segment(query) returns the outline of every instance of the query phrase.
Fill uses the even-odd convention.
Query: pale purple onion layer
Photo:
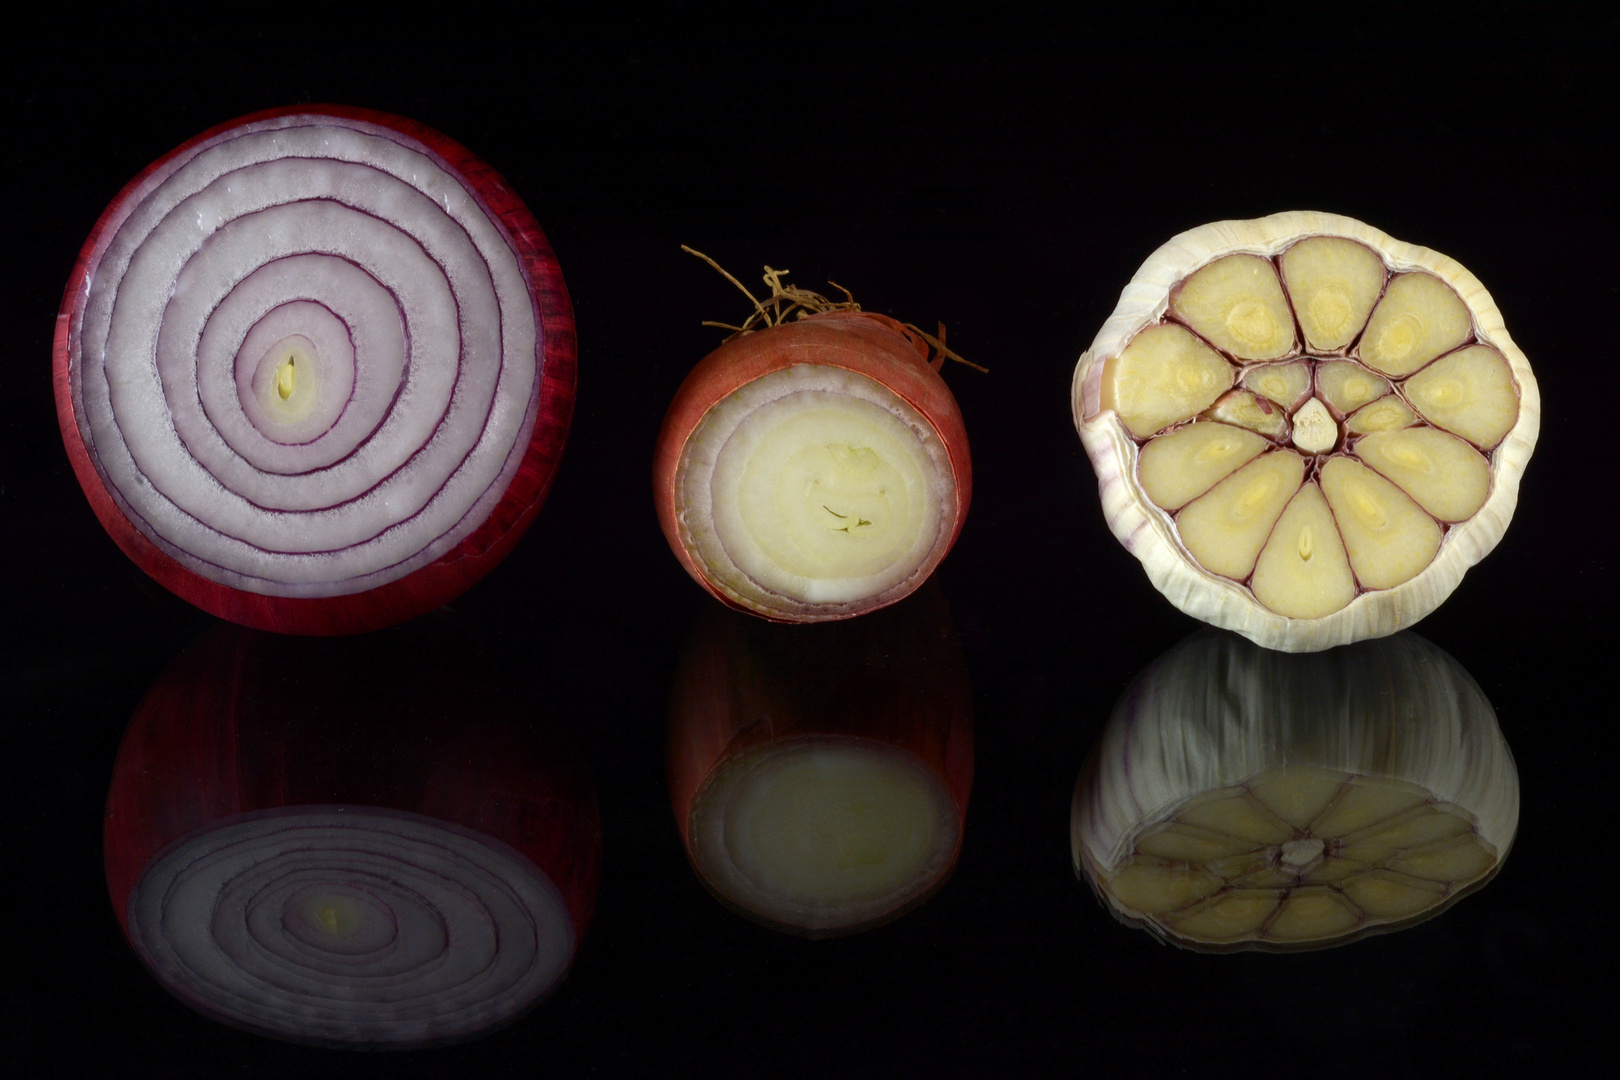
[[[504,234],[476,197],[427,147],[392,129],[351,119],[296,114],[260,121],[219,135],[165,164],[127,201],[87,279],[70,365],[81,434],[119,508],[158,546],[198,575],[232,587],[272,595],[313,597],[349,594],[385,584],[441,557],[486,520],[521,463],[537,414],[538,319],[519,260]],[[254,401],[253,378],[265,348],[288,334],[302,334],[320,351],[321,392],[308,416],[277,426]]]

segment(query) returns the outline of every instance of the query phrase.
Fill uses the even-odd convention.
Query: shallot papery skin
[[[59,422],[70,461],[96,514],[117,545],[160,584],[201,608],[244,625],[290,633],[337,634],[376,629],[438,607],[474,584],[508,553],[536,515],[554,477],[571,418],[577,374],[573,313],[554,255],[529,210],[495,171],[448,137],[411,120],[347,106],[300,106],[257,113],[207,131],[152,164],[120,192],[95,224],[70,277],[54,334],[54,378]]]
[[[272,635],[222,624],[177,659],[151,689],[125,732],[110,785],[104,825],[105,874],[113,909],[133,949],[164,988],[206,1017],[260,1034],[335,1048],[411,1048],[466,1040],[514,1020],[562,983],[592,916],[601,872],[600,821],[593,787],[566,732],[533,717],[514,690],[455,642],[373,635],[336,641]]]

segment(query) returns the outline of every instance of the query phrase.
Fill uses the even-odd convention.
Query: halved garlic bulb
[[[1457,262],[1339,215],[1294,211],[1256,220],[1217,222],[1177,236],[1147,259],[1076,370],[1073,385],[1074,420],[1097,474],[1109,528],[1142,562],[1155,586],[1185,612],[1274,649],[1311,652],[1409,627],[1440,604],[1504,534],[1539,427],[1539,393],[1527,360],[1513,344],[1487,291]]]
[[[1267,651],[1227,633],[1206,629],[1161,657],[1125,692],[1079,778],[1070,819],[1074,867],[1116,916],[1181,946],[1209,950],[1323,948],[1432,917],[1494,875],[1511,845],[1520,811],[1517,772],[1489,701],[1465,670],[1443,651],[1409,632],[1306,657]]]

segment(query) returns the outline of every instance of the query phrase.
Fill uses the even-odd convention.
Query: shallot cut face
[[[515,544],[548,490],[572,412],[575,361],[572,314],[554,258],[529,212],[497,175],[456,143],[414,122],[362,110],[318,107],[260,113],[206,133],[154,164],[113,201],[84,246],[58,320],[55,365],[59,417],[70,457],[97,515],[126,553],[164,585],[215,614],[251,625],[291,632],[337,633],[376,628],[438,606],[476,581]]]
[[[884,317],[855,311],[833,311],[732,337],[692,371],[669,408],[653,465],[655,502],[670,547],[693,578],[726,604],[776,621],[815,622],[849,618],[896,602],[914,591],[946,556],[961,529],[970,502],[971,468],[966,432],[956,402],[909,329]]]

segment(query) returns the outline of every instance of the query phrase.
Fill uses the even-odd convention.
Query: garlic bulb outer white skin
[[[1455,659],[1411,632],[1309,656],[1267,651],[1226,632],[1201,630],[1153,662],[1123,694],[1079,777],[1071,810],[1071,852],[1075,868],[1116,915],[1182,945],[1173,929],[1112,895],[1104,879],[1127,863],[1140,840],[1197,800],[1281,770],[1318,770],[1387,789],[1409,789],[1431,809],[1471,817],[1474,836],[1494,858],[1488,870],[1454,883],[1430,908],[1409,919],[1373,919],[1338,938],[1295,943],[1293,947],[1324,947],[1433,916],[1495,875],[1512,844],[1519,816],[1519,780],[1510,751],[1486,695]],[[1290,944],[1257,940],[1251,935],[1229,947],[1286,948]],[[1316,843],[1314,838],[1279,845],[1285,862],[1292,848]],[[1316,817],[1332,816],[1332,803]],[[1330,856],[1336,840],[1325,837]]]
[[[1539,429],[1539,391],[1527,360],[1508,335],[1499,310],[1479,280],[1452,258],[1393,238],[1353,218],[1313,211],[1294,211],[1252,220],[1215,222],[1178,235],[1154,252],[1124,289],[1119,303],[1077,365],[1071,389],[1074,421],[1098,479],[1105,518],[1112,532],[1142,563],[1153,585],[1182,611],[1207,623],[1235,631],[1266,647],[1290,652],[1313,651],[1396,632],[1412,625],[1440,605],[1459,584],[1465,572],[1491,551],[1503,536],[1516,503],[1519,480],[1533,450]],[[1172,515],[1149,500],[1137,479],[1138,445],[1115,412],[1101,408],[1103,368],[1145,328],[1158,322],[1169,309],[1172,290],[1199,268],[1229,254],[1252,254],[1271,259],[1299,241],[1318,236],[1342,237],[1372,247],[1391,274],[1424,270],[1455,290],[1469,312],[1474,339],[1498,350],[1508,363],[1519,394],[1518,419],[1491,455],[1491,490],[1484,504],[1471,518],[1448,529],[1437,554],[1423,572],[1392,588],[1366,590],[1340,610],[1319,618],[1290,618],[1268,609],[1244,585],[1201,568],[1180,539]],[[1330,358],[1344,350],[1319,353],[1302,344],[1304,355]]]

